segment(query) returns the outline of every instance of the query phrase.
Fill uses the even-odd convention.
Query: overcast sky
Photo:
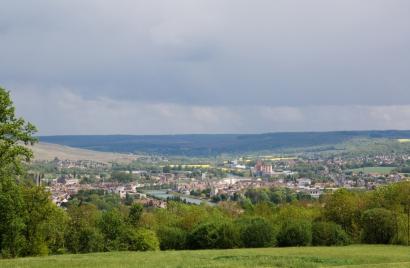
[[[406,0],[228,0],[149,0],[145,1],[133,0],[0,0],[0,84],[11,91],[19,114],[36,124],[43,135],[58,134],[165,134],[188,133],[254,133],[280,131],[375,129],[410,129],[410,1]]]

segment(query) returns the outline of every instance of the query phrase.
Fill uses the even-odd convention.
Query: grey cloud
[[[263,106],[257,105],[235,106],[219,106],[191,105],[159,102],[151,103],[136,101],[117,100],[102,98],[90,100],[82,97],[65,88],[56,89],[48,94],[40,96],[37,89],[31,89],[12,93],[18,108],[17,113],[25,115],[27,119],[37,125],[42,135],[55,134],[168,134],[193,133],[252,133],[286,131],[328,131],[332,130],[407,129],[410,121],[410,105],[380,106],[306,106],[302,107],[286,106]]]
[[[93,104],[109,100],[115,103],[132,103],[148,109],[153,102],[173,109],[175,121],[188,110],[178,113],[182,107],[206,107],[206,111],[224,111],[228,114],[235,113],[237,124],[228,126],[209,114],[206,120],[195,128],[164,126],[163,131],[196,131],[211,129],[223,131],[251,131],[308,129],[312,126],[321,129],[345,127],[350,129],[360,127],[349,120],[350,114],[346,107],[369,107],[357,109],[369,119],[372,106],[387,110],[391,120],[380,120],[386,127],[394,126],[396,118],[403,119],[392,107],[400,110],[410,104],[410,49],[410,2],[406,0],[311,0],[259,0],[255,1],[243,0],[165,0],[159,1],[137,0],[73,0],[38,0],[18,1],[4,0],[0,6],[0,84],[12,90],[18,98],[31,90],[45,96],[56,96],[65,88],[82,103],[100,110]],[[307,125],[298,119],[299,113],[308,113],[313,106],[311,118],[319,106],[331,111],[344,112],[337,126],[331,119],[322,118],[321,122]],[[267,114],[285,111],[293,116],[276,116],[290,121],[272,121],[276,126],[260,126],[249,122],[258,121],[258,117],[246,117],[241,107],[247,107],[263,118],[264,114],[255,110],[258,106]],[[114,124],[109,131],[109,126],[94,129],[102,132],[131,131],[131,127],[121,127]],[[43,114],[44,120],[38,114],[35,120],[56,121],[50,114]],[[44,122],[44,128],[51,133],[54,125],[59,126],[58,121],[48,125]],[[163,116],[150,118],[159,124]],[[33,114],[28,108],[24,108],[27,114]],[[153,133],[161,130],[153,127]],[[79,124],[76,131],[82,131]],[[88,107],[87,113],[93,113]]]

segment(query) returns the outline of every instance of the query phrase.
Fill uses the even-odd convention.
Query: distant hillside
[[[357,138],[372,138],[405,139],[410,138],[410,131],[392,131],[351,131],[329,132],[300,132],[278,133],[254,134],[211,134],[189,135],[118,135],[62,136],[46,136],[40,137],[40,141],[45,142],[92,150],[111,152],[132,153],[196,156],[204,156],[217,155],[225,153],[244,153],[264,151],[278,151],[291,148],[299,148],[339,144]]]
[[[56,157],[63,160],[91,160],[104,163],[114,162],[123,163],[128,163],[138,158],[135,156],[124,154],[105,152],[95,151],[84,149],[68,147],[62,145],[52,144],[40,142],[32,147],[30,147],[34,153],[34,160],[52,160],[56,158]]]

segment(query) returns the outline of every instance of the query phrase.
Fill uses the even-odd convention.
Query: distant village
[[[105,193],[118,195],[121,199],[130,198],[146,206],[165,207],[168,198],[178,198],[186,202],[198,204],[202,202],[213,203],[223,196],[222,200],[229,200],[236,196],[243,195],[247,189],[274,188],[284,188],[307,195],[316,200],[325,193],[330,193],[339,188],[352,188],[360,190],[369,190],[381,185],[408,179],[406,172],[401,172],[397,167],[405,165],[410,160],[410,156],[405,154],[381,154],[372,156],[328,157],[309,156],[287,157],[257,157],[253,159],[244,157],[211,164],[170,164],[172,160],[166,160],[164,165],[154,171],[141,169],[135,170],[117,170],[114,174],[110,164],[87,160],[79,161],[61,160],[57,159],[46,164],[55,168],[56,172],[51,179],[36,174],[36,183],[44,185],[50,191],[52,199],[57,205],[62,205],[67,202],[80,191],[99,190]],[[128,180],[115,179],[124,175]]]

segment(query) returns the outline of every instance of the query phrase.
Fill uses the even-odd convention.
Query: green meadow
[[[68,268],[96,267],[100,268],[129,267],[149,268],[172,267],[230,267],[234,268],[251,267],[372,267],[410,267],[410,248],[403,246],[386,246],[355,245],[343,247],[313,247],[246,249],[220,250],[177,251],[147,252],[119,252],[73,255],[65,255],[42,257],[35,257],[5,260],[0,260],[0,267],[5,268],[17,267],[26,268],[47,268],[51,267]]]

